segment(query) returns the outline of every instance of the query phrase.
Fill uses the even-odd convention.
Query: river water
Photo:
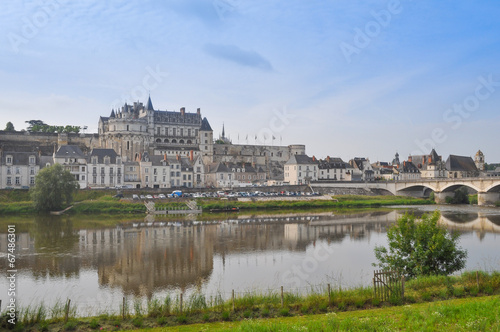
[[[178,296],[182,292],[185,296],[200,291],[208,298],[218,296],[229,299],[233,288],[238,296],[246,292],[278,292],[281,286],[287,291],[304,293],[325,288],[326,284],[344,288],[370,285],[375,263],[374,246],[386,244],[386,230],[397,218],[408,210],[418,215],[438,209],[442,212],[441,222],[449,228],[461,233],[460,246],[468,250],[467,270],[500,270],[500,209],[465,206],[424,206],[392,209],[379,209],[362,212],[309,212],[265,215],[261,214],[229,214],[217,220],[201,216],[184,219],[147,218],[110,227],[98,227],[95,222],[76,223],[69,217],[36,218],[31,220],[0,221],[0,298],[5,305],[9,300],[8,292],[7,225],[14,224],[16,229],[16,299],[21,306],[36,306],[42,303],[49,306],[71,299],[81,316],[105,312],[117,312],[124,296],[129,301]]]

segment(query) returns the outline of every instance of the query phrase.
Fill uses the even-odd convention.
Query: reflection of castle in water
[[[170,226],[154,223],[149,227],[122,227],[107,229],[73,231],[69,218],[37,222],[30,232],[17,234],[18,258],[16,263],[18,270],[29,270],[35,278],[78,276],[81,269],[97,269],[100,285],[121,288],[124,293],[151,296],[156,290],[174,288],[185,289],[202,285],[210,276],[214,268],[214,256],[219,255],[224,260],[227,255],[259,251],[305,251],[308,246],[319,239],[328,243],[341,242],[346,238],[357,241],[370,237],[371,232],[382,233],[402,213],[398,211],[379,212],[338,215],[331,213],[321,213],[305,215],[292,214],[288,215],[254,216],[237,215],[215,224],[202,224],[189,222],[182,226]],[[482,231],[500,232],[500,216],[479,216],[475,219],[469,216],[464,220],[454,220],[450,214],[443,213],[443,220],[456,227],[480,227]],[[7,234],[0,234],[0,248],[6,252]],[[6,260],[1,260],[0,269],[7,271]]]

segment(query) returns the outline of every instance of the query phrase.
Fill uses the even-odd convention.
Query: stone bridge
[[[310,184],[314,189],[343,188],[355,188],[372,190],[374,189],[387,191],[394,195],[405,196],[424,197],[428,197],[432,190],[435,194],[436,203],[442,203],[446,202],[446,197],[453,197],[455,189],[465,186],[478,193],[478,205],[491,205],[500,200],[500,178],[462,178],[458,179],[452,178],[441,178],[439,179],[425,179],[401,181],[354,182],[315,182]]]

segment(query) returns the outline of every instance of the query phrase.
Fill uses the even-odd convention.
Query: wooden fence
[[[405,281],[404,276],[400,276],[399,272],[393,271],[385,271],[375,270],[373,280],[373,287],[374,297],[382,301],[386,301],[392,298],[404,298],[404,285]]]

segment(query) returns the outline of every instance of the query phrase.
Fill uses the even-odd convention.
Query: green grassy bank
[[[250,293],[236,294],[234,299],[224,300],[218,296],[208,298],[202,294],[194,294],[184,299],[182,308],[178,297],[152,298],[145,305],[138,302],[129,303],[94,317],[78,318],[73,307],[65,308],[63,303],[51,308],[40,306],[19,309],[17,313],[18,322],[15,327],[8,324],[8,317],[4,310],[0,323],[0,329],[13,328],[20,330],[45,331],[55,331],[72,330],[78,331],[127,330],[141,328],[177,327],[189,324],[206,324],[189,326],[186,330],[194,330],[218,328],[237,328],[243,331],[271,331],[288,330],[293,326],[300,326],[312,331],[323,330],[344,330],[348,327],[353,326],[360,330],[378,330],[384,327],[388,320],[393,319],[392,325],[395,330],[399,330],[407,324],[414,323],[417,330],[438,327],[442,329],[452,323],[453,319],[467,330],[489,330],[500,325],[499,316],[500,273],[466,272],[459,276],[445,277],[421,277],[407,282],[405,286],[405,296],[392,295],[388,301],[382,301],[373,295],[373,288],[363,287],[345,290],[331,288],[329,294],[326,287],[319,289],[311,289],[310,294],[302,295],[285,291],[282,299],[280,291],[261,293]],[[448,307],[428,306],[414,306],[419,310],[411,312],[409,305],[457,299],[462,301],[452,302]],[[469,307],[461,309],[459,303],[468,303]],[[487,299],[479,298],[488,295],[496,295]],[[294,320],[282,320],[286,317],[294,317]],[[319,321],[313,320],[317,317],[322,317]],[[397,313],[397,319],[392,318]],[[205,325],[211,323],[216,325]]]
[[[206,211],[213,209],[221,209],[229,207],[236,207],[242,210],[297,210],[331,208],[339,209],[348,208],[369,208],[394,205],[417,205],[434,204],[431,200],[418,198],[394,196],[361,196],[348,195],[344,196],[333,196],[332,200],[309,199],[285,200],[276,199],[244,201],[213,199],[197,199],[198,204]],[[78,214],[144,214],[146,209],[142,201],[134,201],[130,199],[120,199],[112,197],[113,193],[102,190],[86,190],[78,192],[75,196],[73,208],[66,213],[73,215]],[[28,190],[12,190],[0,192],[0,215],[32,215],[36,213],[29,198]],[[186,207],[182,200],[176,199],[169,199],[165,200],[157,200],[155,205],[159,208],[174,209]]]

